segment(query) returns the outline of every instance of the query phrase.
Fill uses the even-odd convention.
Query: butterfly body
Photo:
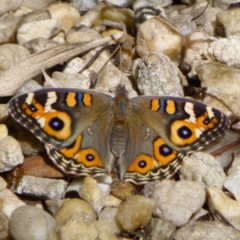
[[[128,117],[129,117],[127,112],[128,106],[129,108],[128,103],[129,103],[128,98],[124,89],[119,89],[119,93],[114,99],[114,104],[113,111],[114,109],[113,116],[113,121],[111,130],[110,144],[111,150],[116,157],[120,157],[124,153],[127,146],[128,138],[129,137],[128,132]]]
[[[170,177],[179,169],[183,158],[187,153],[198,150],[210,142],[221,136],[229,130],[230,122],[227,116],[215,109],[193,100],[183,98],[155,96],[141,96],[130,99],[124,87],[119,87],[114,99],[109,95],[91,90],[61,89],[46,89],[22,95],[11,100],[9,104],[10,113],[13,118],[33,133],[38,139],[44,143],[49,156],[58,167],[68,174],[98,176],[111,172],[113,168],[118,167],[121,178],[139,184],[158,179]]]

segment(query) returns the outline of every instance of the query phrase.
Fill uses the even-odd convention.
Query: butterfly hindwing
[[[129,122],[129,141],[127,145],[126,151],[120,159],[119,158],[120,172],[124,175],[121,177],[128,181],[134,182],[136,184],[142,184],[150,181],[162,179],[169,178],[175,174],[179,169],[184,155],[170,147],[158,133],[148,125],[138,120],[134,120]]]
[[[109,141],[109,132],[105,130],[111,123],[111,118],[107,117],[101,118],[89,126],[82,132],[77,136],[75,141],[69,145],[58,149],[50,144],[45,144],[48,154],[54,163],[66,173],[71,175],[80,176],[84,175],[87,176],[97,176],[105,174],[111,171],[113,163],[113,156],[110,150]]]

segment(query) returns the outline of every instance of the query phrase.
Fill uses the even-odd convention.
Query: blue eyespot
[[[140,168],[144,168],[148,165],[147,164],[145,160],[140,160],[142,161],[139,161],[138,165]]]
[[[59,118],[57,117],[52,118],[49,122],[49,126],[54,130],[58,131],[62,130],[64,126],[64,122]]]
[[[160,154],[164,156],[168,156],[168,155],[172,154],[173,150],[165,144],[161,146],[160,145],[159,150]]]
[[[181,138],[186,139],[190,138],[191,137],[193,133],[192,132],[188,127],[184,126],[178,129],[178,134]]]
[[[94,160],[94,156],[92,154],[88,154],[87,153],[86,158],[88,161],[93,161]]]
[[[38,109],[32,104],[30,104],[29,107],[30,111],[33,112],[37,112]]]

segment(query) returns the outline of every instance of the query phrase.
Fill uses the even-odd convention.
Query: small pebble
[[[20,45],[24,45],[25,43],[30,41],[39,37],[50,38],[56,34],[61,30],[62,25],[61,23],[57,21],[52,19],[47,19],[49,20],[44,20],[27,23],[24,24],[19,27],[17,33],[17,38],[18,42]]]
[[[46,206],[48,210],[49,211],[50,211],[53,216],[55,216],[59,209],[62,207],[63,203],[64,203],[70,199],[66,199],[66,198],[64,199],[50,199],[45,201]]]
[[[86,12],[89,13],[87,12],[92,10],[91,9],[96,7],[96,1],[94,0],[78,1],[80,0],[72,0],[70,1],[72,6],[78,10],[80,12]],[[100,4],[102,3],[101,1]]]
[[[218,161],[211,155],[203,152],[196,152],[189,156],[184,157],[182,166],[180,170],[180,178],[185,180],[194,181],[198,181],[202,182],[207,186],[215,186],[219,188],[221,188],[223,185],[226,175],[222,167]]]
[[[9,225],[11,236],[16,240],[47,240],[49,232],[56,226],[55,220],[54,219],[51,215],[44,211],[38,208],[31,206],[23,206],[14,210],[11,216],[10,221],[10,227]]]
[[[162,3],[159,2],[161,1],[152,1],[136,0],[133,5],[134,13],[135,20],[137,24],[137,26],[140,26],[140,24],[146,21],[151,18],[160,16],[165,17],[166,17],[165,8],[164,10],[165,5],[168,0],[162,1]]]
[[[207,88],[207,92],[210,93],[221,93],[234,94],[239,93],[240,89],[240,71],[239,69],[235,67],[231,67],[221,63],[217,62],[210,62],[203,65],[200,65],[195,69],[197,73],[202,85]]]
[[[42,156],[36,155],[38,156],[33,156],[25,158],[24,161],[21,166],[24,168],[24,175],[35,176],[33,177],[52,178],[61,178],[65,177],[65,175],[60,169],[56,167],[50,159],[45,155],[46,156]]]
[[[14,138],[10,136],[8,136],[0,140],[0,172],[3,172],[8,171],[12,169],[23,162],[24,158],[19,144],[17,140]]]
[[[29,23],[31,22],[44,20],[51,19],[51,16],[48,10],[44,9],[40,10],[42,11],[32,11],[28,14],[24,14],[22,19],[21,24],[25,23]],[[28,0],[23,1],[25,2]]]
[[[132,0],[107,0],[107,2],[119,7],[131,7],[131,5],[132,5],[134,1]]]
[[[208,8],[204,12],[201,17],[197,17],[195,20],[197,27],[196,31],[203,32],[208,34],[211,36],[215,36],[217,35],[216,26],[216,15],[220,12],[222,12],[222,10],[218,8],[212,7]],[[199,7],[197,12],[196,10],[195,13],[196,15],[192,15],[195,16],[200,13],[205,8],[206,4],[203,1],[198,3],[200,8],[201,6],[202,8],[200,9]]]
[[[80,189],[79,192],[81,197],[91,204],[91,205],[96,212],[100,212],[104,205],[105,195],[105,194],[101,188],[97,185],[97,181],[94,179],[90,177],[85,177],[87,178],[84,178],[83,184]]]
[[[176,226],[172,223],[159,218],[151,218],[151,219],[145,229],[143,239],[146,240],[156,240],[154,239],[161,240],[172,240],[176,230]]]
[[[183,91],[181,79],[178,68],[174,65],[172,61],[170,61],[169,57],[164,54],[160,52],[151,53],[140,59],[135,60],[133,66],[133,75],[137,82],[139,90],[140,90],[141,94],[148,95],[158,95],[175,96],[182,97],[184,96]]]
[[[105,207],[99,214],[99,219],[106,219],[111,227],[112,231],[116,234],[120,234],[123,230],[122,226],[117,217],[118,209],[119,208],[111,207]]]
[[[87,219],[89,219],[91,222],[96,220],[97,216],[95,212],[93,210],[90,204],[83,200],[79,199],[71,199],[63,203],[63,204],[56,214],[55,217],[57,224],[59,225],[63,224],[75,215],[81,216]]]
[[[240,35],[238,34],[239,35],[234,35],[227,38],[221,38],[211,43],[209,47],[204,50],[203,51],[203,58],[211,59],[218,62],[226,64],[228,66],[236,67],[239,68],[240,66],[240,58],[237,52],[240,51]]]
[[[30,53],[28,49],[20,45],[16,44],[6,43],[7,44],[2,44],[0,47],[0,70],[1,72],[5,70],[19,61],[20,61],[30,56]]]
[[[2,240],[6,240],[10,239],[9,232],[9,219],[1,210],[0,212],[0,239]]]
[[[177,231],[174,237],[175,240],[184,240],[188,239],[201,240],[235,240],[240,239],[240,231],[237,230],[231,227],[219,222],[213,221],[199,221],[185,226],[184,226]]]
[[[98,76],[96,84],[94,88],[96,90],[101,91],[112,94],[114,97],[115,95],[115,93],[121,81],[124,81],[126,89],[127,89],[129,98],[136,97],[137,95],[136,91],[134,90],[132,85],[131,83],[125,74],[119,70],[119,69],[112,65],[109,65],[104,67]]]
[[[143,196],[139,195],[136,195],[129,198],[129,199],[124,202],[120,204],[119,209],[118,207],[117,217],[122,226],[124,230],[129,231],[133,231],[137,229],[138,228],[142,228],[146,226],[150,219],[156,203],[154,199],[147,198]]]
[[[5,180],[0,176],[0,192],[6,188],[7,186],[7,184]]]
[[[21,17],[15,17],[17,18],[12,18],[8,19],[8,18],[1,21],[0,19],[0,23],[1,25],[0,40],[0,44],[3,45],[5,43],[11,43],[15,41],[15,36],[16,30],[20,23],[22,19]]]
[[[106,219],[102,219],[97,221],[96,220],[95,225],[99,231],[99,240],[118,240],[118,239],[114,233],[113,233],[110,223],[109,225],[109,221]]]
[[[239,184],[240,180],[240,154],[236,155],[230,169],[228,171],[228,175],[224,182],[224,186],[227,190],[233,194],[237,201],[238,200],[240,203],[240,188]]]
[[[226,0],[228,1],[222,0],[216,0],[213,5],[215,8],[221,9],[221,11],[223,10],[227,10],[230,6],[231,4],[238,3],[234,0]]]
[[[215,220],[221,219],[221,220],[231,224],[236,229],[240,230],[240,202],[232,199],[225,194],[221,189],[211,186],[207,189],[207,190],[209,198],[208,197],[209,205],[210,209],[213,215]]]
[[[67,182],[63,180],[52,179],[46,178],[36,177],[32,176],[24,175],[21,180],[21,181],[14,190],[16,193],[31,196],[37,197],[41,199],[57,199],[62,198],[65,192]]]
[[[58,43],[51,39],[47,39],[42,37],[39,37],[37,38],[27,42],[25,45],[26,48],[30,50],[34,53],[41,52],[51,48],[56,47],[59,45]]]
[[[160,217],[164,220],[169,221],[173,223],[179,227],[185,225],[189,221],[193,214],[200,210],[203,205],[205,201],[206,194],[204,185],[202,182],[194,181],[190,181],[182,180],[177,182],[170,180],[165,180],[161,181],[157,181],[150,183],[146,184],[144,191],[146,196],[150,196],[156,200],[156,206],[154,210],[154,216]],[[149,192],[148,187],[150,190]]]
[[[4,124],[0,124],[0,140],[1,140],[6,137],[8,136],[8,130],[6,125]]]
[[[194,32],[186,36],[186,40],[184,48],[183,58],[181,64],[181,69],[183,69],[185,71],[190,71],[192,62],[197,53],[201,50],[205,49],[209,47],[210,43],[216,40],[216,38],[209,35],[205,33],[199,32]]]
[[[21,7],[23,3],[23,0],[2,0],[0,4],[0,15],[2,15],[7,12],[16,10],[17,9]]]
[[[118,207],[122,201],[114,196],[110,194],[108,194],[105,198],[104,208],[105,207]]]
[[[120,181],[116,181],[111,184],[111,194],[117,198],[121,200],[125,200],[129,198],[134,194],[135,190],[134,186],[129,182],[127,182],[119,180]]]
[[[34,10],[43,9],[49,6],[49,5],[57,2],[57,0],[46,0],[36,1],[28,0],[24,0],[23,2],[23,6],[27,8],[34,9]]]
[[[116,22],[122,22],[127,26],[131,27],[135,27],[134,14],[134,13],[130,8],[126,9],[125,8],[109,7],[105,7],[101,9],[100,16],[102,20],[108,20]]]
[[[88,219],[83,218],[80,216],[76,215],[67,221],[62,225],[57,227],[57,230],[59,239],[64,240],[75,240],[79,239],[84,240],[97,240],[98,235],[99,237],[99,232],[95,225],[94,226],[93,222]]]
[[[51,15],[52,19],[56,20],[61,23],[62,23],[62,29],[66,32],[73,26],[75,22],[80,16],[80,15],[76,8],[72,7],[69,3],[65,2],[60,2],[56,4],[52,4],[48,9]]]
[[[152,52],[161,52],[167,55],[168,57],[173,58],[177,57],[181,51],[183,43],[183,37],[178,31],[174,25],[165,19],[159,17],[155,17],[146,21],[139,26],[137,34],[137,43],[136,48],[139,55],[141,57],[145,56]]]
[[[240,9],[238,8],[234,8],[218,13],[216,17],[216,29],[218,33],[221,37],[227,37],[238,34],[240,33],[240,27],[239,23],[240,19]]]

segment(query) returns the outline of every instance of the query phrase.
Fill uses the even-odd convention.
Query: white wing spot
[[[34,93],[30,93],[27,95],[26,102],[29,106],[31,104],[33,99]]]
[[[37,120],[37,121],[40,125],[43,129],[44,128],[46,120],[44,117],[42,117]]]
[[[195,130],[195,134],[198,139],[200,137],[202,133],[201,129],[197,128]]]
[[[195,123],[196,123],[196,119],[195,114],[193,109],[194,105],[194,104],[190,102],[186,102],[185,105],[184,109],[186,112],[187,113],[190,115],[189,120],[190,122]]]
[[[213,111],[211,107],[207,106],[206,108],[208,115],[210,119],[214,117],[215,116]]]
[[[51,105],[57,101],[57,96],[55,92],[54,91],[52,92],[48,92],[47,96],[48,98],[47,97],[47,102],[45,104],[44,112],[50,112],[52,109]]]

